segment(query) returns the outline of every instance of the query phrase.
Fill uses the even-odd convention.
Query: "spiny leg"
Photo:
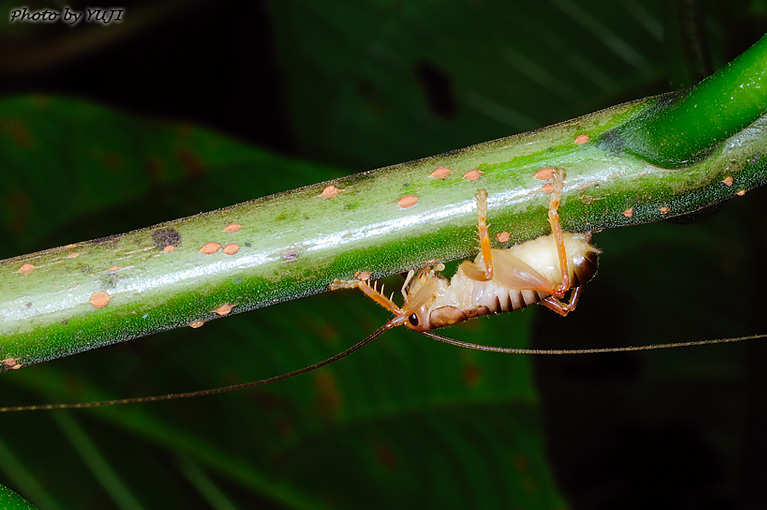
[[[371,287],[366,281],[360,280],[336,280],[328,286],[331,291],[342,289],[350,289],[357,288],[377,303],[396,315],[383,327],[387,329],[402,323],[406,320],[405,312],[390,299],[380,292],[375,287]]]

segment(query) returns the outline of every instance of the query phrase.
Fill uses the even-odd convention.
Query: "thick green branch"
[[[564,167],[567,173],[561,214],[566,231],[589,231],[648,222],[688,213],[732,197],[767,182],[767,115],[741,125],[765,104],[750,95],[756,110],[747,104],[732,108],[717,101],[698,102],[712,125],[741,126],[723,141],[718,129],[705,129],[686,150],[669,150],[664,138],[647,136],[648,154],[663,154],[668,168],[688,164],[683,170],[669,170],[647,161],[626,133],[673,132],[685,118],[680,112],[694,112],[695,91],[676,99],[663,99],[665,108],[658,108],[658,97],[635,101],[541,130],[481,144],[458,151],[347,177],[128,233],[0,261],[0,370],[7,370],[107,344],[220,317],[324,291],[334,278],[348,279],[365,270],[374,278],[423,266],[436,259],[446,261],[470,257],[476,253],[474,195],[479,187],[488,190],[492,237],[508,231],[510,240],[496,245],[503,247],[548,233],[546,214],[548,199],[534,173],[542,167]],[[714,80],[722,94],[732,83],[758,83],[765,69],[732,65]],[[687,160],[690,150],[697,158]]]
[[[659,98],[655,105],[605,137],[606,145],[618,146],[623,150],[643,158],[659,166],[677,168],[688,164],[708,152],[719,142],[738,132],[767,112],[767,36],[765,36],[731,63],[693,87],[681,93]]]

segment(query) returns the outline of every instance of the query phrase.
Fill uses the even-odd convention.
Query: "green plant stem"
[[[560,213],[566,231],[592,231],[647,222],[689,213],[736,196],[767,181],[767,116],[758,117],[722,141],[719,129],[700,129],[709,138],[704,154],[691,162],[685,152],[652,135],[647,140],[657,153],[679,157],[666,167],[688,166],[682,170],[664,169],[629,150],[634,134],[658,130],[672,133],[685,118],[683,112],[694,112],[693,93],[673,99],[649,98],[621,105],[541,130],[492,141],[442,155],[393,166],[287,192],[149,228],[0,261],[0,370],[9,370],[88,349],[226,315],[241,312],[324,291],[333,279],[349,279],[365,271],[374,278],[418,268],[437,260],[447,261],[471,257],[476,254],[476,189],[488,191],[491,238],[508,231],[509,241],[494,243],[501,248],[549,233],[546,211],[549,199],[535,173],[542,167],[564,167],[567,174]],[[740,126],[753,113],[757,87],[746,87],[751,103],[739,101],[740,108],[712,100],[704,105],[710,125]],[[765,69],[733,63],[712,82],[727,90],[732,83],[758,83]],[[440,166],[451,170],[443,179],[432,174]],[[218,243],[215,253],[203,254],[206,243]],[[692,149],[698,155],[705,140],[698,136]],[[714,96],[712,84],[696,88]],[[234,222],[242,226],[237,232],[226,231]],[[625,150],[614,150],[619,141]],[[764,53],[764,39],[757,46]],[[99,305],[98,296],[109,298]]]
[[[605,146],[619,149],[640,157],[658,166],[669,168],[679,168],[689,164],[709,152],[720,142],[743,129],[767,112],[767,36],[764,36],[749,49],[725,67],[686,91],[658,98],[654,106],[647,109],[640,115],[605,136],[603,140]]]

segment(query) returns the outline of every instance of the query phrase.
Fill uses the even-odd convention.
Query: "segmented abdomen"
[[[457,323],[470,318],[499,313],[514,311],[539,302],[551,295],[546,292],[524,288],[509,288],[499,284],[497,278],[487,281],[471,279],[460,270],[452,279],[445,295],[436,301],[430,311],[430,327],[437,328]],[[561,284],[561,273],[556,252],[556,246],[550,235],[510,248],[509,252],[519,259],[555,286]],[[570,288],[581,286],[593,277],[596,272],[599,250],[589,244],[587,235],[566,233],[565,241],[570,277]],[[475,264],[485,268],[479,256]]]

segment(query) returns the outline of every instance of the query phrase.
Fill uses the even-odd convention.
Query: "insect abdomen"
[[[429,322],[432,329],[454,324],[470,318],[499,313],[514,311],[539,302],[551,295],[546,292],[529,288],[510,288],[499,284],[496,278],[487,281],[470,278],[459,268],[446,293],[436,301],[430,311]],[[506,250],[493,250],[493,258],[502,257],[507,254],[517,258],[553,285],[558,285],[561,281],[561,272],[553,236],[545,236],[529,242],[514,246]],[[599,250],[589,244],[586,234],[564,233],[570,279],[570,288],[581,286],[593,277],[596,272]],[[475,261],[476,265],[484,269],[484,262],[480,254]]]

